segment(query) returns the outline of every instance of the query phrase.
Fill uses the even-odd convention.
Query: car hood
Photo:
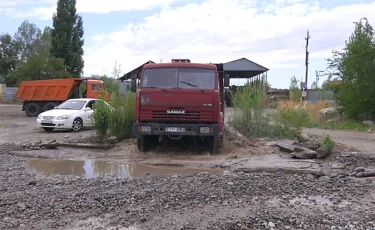
[[[81,110],[75,110],[59,109],[54,109],[52,110],[46,111],[40,114],[42,116],[58,116],[71,115],[71,114],[79,112]]]

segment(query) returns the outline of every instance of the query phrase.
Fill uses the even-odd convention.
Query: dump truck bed
[[[47,80],[25,81],[21,82],[18,89],[16,96],[19,99],[26,101],[64,101],[68,99],[69,95],[72,91],[75,86],[83,81],[83,79],[77,78],[70,78],[68,79],[55,79]]]

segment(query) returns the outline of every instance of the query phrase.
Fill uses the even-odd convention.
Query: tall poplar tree
[[[53,28],[51,32],[52,40],[52,44],[50,54],[56,57],[64,59],[67,66],[69,66],[69,72],[75,77],[80,77],[83,72],[84,63],[83,56],[84,52],[83,49],[84,41],[83,37],[84,33],[82,17],[76,14],[76,0],[57,0],[57,10],[53,17]]]

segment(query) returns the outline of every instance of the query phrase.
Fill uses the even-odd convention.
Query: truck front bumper
[[[218,124],[175,124],[153,123],[133,123],[133,135],[164,135],[193,136],[218,136],[221,134],[220,129]]]

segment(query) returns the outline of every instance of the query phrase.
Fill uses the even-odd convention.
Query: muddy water
[[[110,176],[115,176],[121,178],[130,178],[142,176],[149,174],[159,176],[173,174],[190,174],[206,172],[212,174],[222,174],[223,170],[213,169],[194,168],[178,167],[158,167],[139,164],[131,164],[131,165],[91,159],[81,160],[60,160],[38,159],[33,159],[28,162],[28,166],[33,172],[40,173],[47,175],[64,174],[72,175],[87,178]]]

